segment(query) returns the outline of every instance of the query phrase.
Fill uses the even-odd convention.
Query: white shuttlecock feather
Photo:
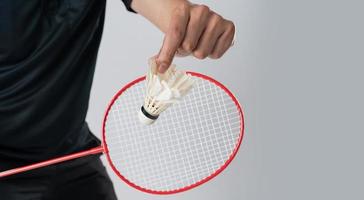
[[[149,70],[146,77],[146,93],[143,106],[142,106],[138,116],[141,122],[147,125],[151,124],[158,118],[159,114],[175,103],[188,93],[189,90],[191,89],[194,82],[192,76],[181,70],[177,70],[174,64],[171,65],[166,72],[162,74],[158,72],[156,62],[154,57],[149,60]]]

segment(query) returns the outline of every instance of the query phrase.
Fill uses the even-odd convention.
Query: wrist
[[[191,6],[192,5],[189,1],[185,0],[133,0],[131,6],[133,10],[140,14],[151,22],[158,27],[161,31],[165,33],[168,29],[169,23],[176,9],[185,9]]]

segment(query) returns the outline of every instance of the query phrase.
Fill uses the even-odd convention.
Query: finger
[[[180,49],[179,47],[175,55],[177,57],[185,57],[190,55],[191,53],[187,51],[180,47]]]
[[[229,22],[226,26],[225,31],[218,39],[212,52],[209,57],[213,59],[217,59],[221,57],[233,44],[233,41],[235,32],[235,28],[233,23]]]
[[[198,6],[194,6],[191,11],[186,33],[181,46],[182,48],[183,49],[179,51],[189,55],[195,49],[202,34],[204,30],[207,25],[210,11],[208,7],[204,5],[200,5]]]
[[[204,59],[205,58],[210,54],[214,47],[216,42],[220,35],[224,32],[224,28],[222,26],[223,19],[218,15],[214,14],[210,19],[208,24],[202,35],[199,40],[197,47],[193,52],[193,54],[196,58],[200,59]]]
[[[188,22],[189,16],[188,8],[185,6],[181,6],[183,7],[180,7],[175,10],[170,22],[169,27],[167,31],[160,51],[157,59],[158,69],[160,73],[164,73],[168,68],[172,62],[174,56],[183,39],[185,34],[186,28]]]

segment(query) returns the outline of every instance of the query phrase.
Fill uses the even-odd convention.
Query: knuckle
[[[223,21],[223,18],[219,15],[215,13],[212,15],[212,18],[213,22],[218,23],[219,23]]]
[[[216,14],[213,14],[210,19],[211,27],[214,28],[215,28],[221,25],[223,21],[223,19],[220,15]]]
[[[216,25],[213,25],[209,26],[205,29],[204,34],[205,35],[210,36],[214,35],[214,34],[216,30]]]
[[[230,21],[228,21],[226,27],[226,31],[229,33],[234,33],[235,31],[235,27],[234,23],[233,23]]]
[[[208,6],[204,5],[198,5],[196,8],[197,12],[201,15],[203,15],[210,12],[210,10]]]
[[[183,30],[178,26],[174,26],[172,30],[172,37],[178,39],[178,38],[182,38],[183,36]]]
[[[172,17],[173,17],[177,19],[183,19],[181,18],[185,19],[189,17],[189,9],[188,5],[187,5],[183,3],[184,4],[181,4],[175,7],[173,12]]]
[[[185,3],[183,3],[179,4],[176,8],[176,11],[180,13],[178,14],[186,14],[189,10],[189,4]]]

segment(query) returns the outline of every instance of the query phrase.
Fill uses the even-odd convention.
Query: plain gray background
[[[223,83],[236,95],[244,109],[246,126],[245,137],[239,153],[234,161],[221,175],[204,185],[190,191],[174,195],[159,196],[143,193],[130,187],[117,178],[109,168],[119,198],[124,199],[219,200],[223,199],[240,200],[246,199],[251,200],[275,199],[279,200],[320,199],[364,199],[363,124],[364,50],[363,1],[345,0],[340,1],[330,0],[231,0],[227,1],[215,0],[193,1],[206,4],[223,16],[235,22],[237,29],[235,46],[220,60],[206,60],[202,61],[191,58],[179,58],[174,61],[181,68],[191,70],[210,75]],[[109,100],[117,90],[128,82],[146,73],[147,67],[147,59],[158,52],[163,36],[156,28],[139,15],[128,13],[119,0],[108,0],[105,29],[99,55],[88,115],[87,119],[93,132],[99,136],[104,112]]]

